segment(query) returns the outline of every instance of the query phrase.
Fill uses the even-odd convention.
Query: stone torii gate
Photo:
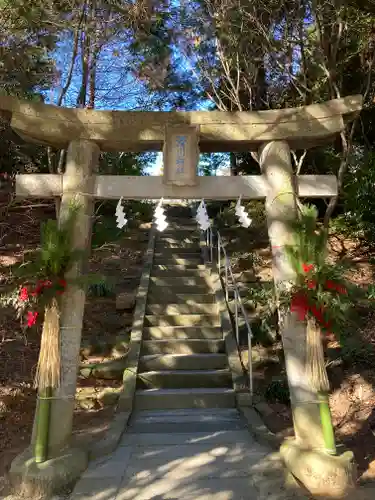
[[[254,112],[223,112],[219,111],[163,112],[99,111],[79,109],[70,109],[22,101],[9,97],[0,97],[0,113],[8,115],[12,129],[24,140],[67,150],[66,169],[64,175],[36,174],[18,175],[16,181],[16,196],[38,198],[61,197],[61,218],[74,198],[81,206],[74,241],[76,248],[85,249],[90,243],[93,200],[98,199],[201,199],[265,199],[270,239],[272,245],[274,278],[276,284],[287,281],[291,274],[284,258],[283,248],[289,237],[286,222],[296,214],[296,196],[312,198],[337,196],[337,179],[331,175],[312,176],[307,175],[293,176],[290,150],[306,149],[330,143],[361,110],[362,96],[351,96],[345,98],[299,108]],[[63,296],[61,320],[62,334],[61,348],[62,368],[61,388],[52,403],[49,443],[49,456],[58,456],[70,440],[85,297],[84,291],[70,287]],[[323,447],[323,441],[316,399],[301,375],[305,352],[305,330],[291,319],[282,332],[294,419],[296,439],[309,449]],[[148,177],[96,175],[100,151],[116,151],[135,152],[164,150],[164,177]],[[262,175],[230,177],[197,177],[197,165],[200,152],[227,152],[251,151],[257,153]],[[59,393],[65,396],[58,400]]]

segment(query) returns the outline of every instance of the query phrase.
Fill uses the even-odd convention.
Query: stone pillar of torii
[[[0,112],[9,117],[11,127],[24,140],[68,150],[65,174],[32,174],[18,175],[16,181],[16,196],[31,198],[61,197],[61,219],[65,216],[72,198],[78,201],[81,207],[74,236],[74,246],[85,250],[90,243],[94,199],[148,199],[157,200],[180,199],[209,200],[264,199],[273,258],[273,273],[275,284],[279,286],[291,277],[283,250],[290,238],[287,222],[297,214],[296,197],[309,198],[333,197],[337,195],[337,178],[331,175],[293,175],[290,150],[301,150],[330,143],[360,111],[362,106],[362,96],[354,96],[299,108],[254,112],[149,112],[99,111],[61,108],[41,103],[21,102],[14,98],[0,96]],[[49,437],[51,454],[56,455],[70,442],[85,296],[83,291],[70,287],[63,296],[61,323],[61,339],[62,375],[61,386],[53,400]],[[308,449],[322,448],[324,444],[316,396],[309,387],[304,371],[306,328],[291,315],[284,319],[281,330],[291,399],[296,440]],[[96,175],[100,151],[126,151],[139,152],[148,150],[164,151],[164,177],[143,176]],[[199,152],[252,151],[258,158],[261,176],[199,177],[197,171]],[[243,215],[238,204],[237,213]]]

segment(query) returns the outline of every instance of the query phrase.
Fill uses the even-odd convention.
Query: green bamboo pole
[[[51,403],[51,399],[52,392],[51,388],[47,388],[40,391],[39,394],[37,414],[36,431],[36,436],[34,452],[35,463],[42,463],[46,461],[48,457],[48,449],[49,427]]]
[[[320,411],[321,423],[323,432],[323,436],[326,449],[326,452],[332,455],[336,455],[336,447],[335,440],[334,431],[332,423],[331,410],[330,412],[328,393],[324,392],[318,392],[319,407]]]

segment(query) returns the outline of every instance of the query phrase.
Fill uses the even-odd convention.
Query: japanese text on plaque
[[[176,174],[180,174],[184,173],[185,151],[185,149],[187,138],[186,136],[176,136],[176,152],[177,150],[176,157]]]

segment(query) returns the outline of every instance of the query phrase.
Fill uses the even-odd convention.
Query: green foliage
[[[63,222],[59,224],[56,220],[48,220],[42,224],[41,233],[41,246],[34,256],[32,260],[22,265],[19,269],[21,275],[37,278],[43,278],[47,279],[56,278],[62,278],[66,272],[70,270],[72,266],[82,255],[83,251],[72,250],[72,240],[74,228],[80,207],[75,205],[71,205],[69,212]]]
[[[290,404],[290,396],[288,384],[286,377],[279,380],[272,380],[266,389],[265,393],[265,397],[269,402],[273,403],[277,402],[289,406]]]
[[[0,95],[10,95],[27,100],[41,101],[40,91],[50,88],[55,76],[54,72],[55,68],[51,52],[54,50],[57,38],[57,31],[53,23],[54,10],[50,4],[50,11],[43,1],[37,0],[30,2],[23,0],[1,0],[0,5]],[[17,173],[36,169],[45,159],[45,148],[34,144],[25,144],[10,128],[8,120],[0,116],[0,172]]]
[[[0,66],[3,70],[0,74],[0,93],[9,94],[24,97],[31,97],[36,89],[48,88],[54,77],[54,61],[50,55],[55,46],[57,39],[57,31],[53,24],[53,18],[57,15],[57,10],[51,9],[47,16],[45,3],[39,0],[28,2],[21,0],[3,0],[0,4],[0,18],[2,22],[2,31],[0,37]]]
[[[75,214],[64,223],[59,229],[57,220],[48,220],[43,224],[41,240],[42,244],[38,259],[36,265],[39,272],[46,276],[62,276],[72,265],[75,262],[78,255],[71,250],[71,232],[76,219]]]
[[[303,265],[312,263],[319,268],[322,268],[325,264],[327,248],[327,232],[323,229],[317,229],[317,220],[318,214],[315,206],[304,206],[301,211],[299,218],[290,222],[290,227],[293,233],[293,244],[286,247],[286,252],[293,269],[296,273],[297,279],[301,281],[301,284],[305,282],[305,273]]]
[[[95,223],[93,227],[92,239],[91,244],[93,249],[99,248],[107,243],[113,243],[120,240],[124,233],[124,229],[117,228],[116,223],[115,215],[114,214],[115,208],[111,207],[113,210],[113,214],[109,215],[102,215],[97,218]]]
[[[88,294],[89,296],[98,297],[111,297],[115,295],[115,285],[107,279],[103,279],[103,281],[101,282],[90,284],[88,287]]]
[[[264,203],[265,202],[253,200],[251,201],[243,201],[242,203],[252,222],[252,223],[249,229],[250,231],[254,230],[258,231],[265,228],[266,219]],[[240,226],[235,211],[236,201],[227,203],[223,203],[215,217],[215,221],[219,227],[231,227]]]
[[[212,153],[208,154],[206,153],[200,155],[199,166],[199,174],[205,176],[209,176],[216,175],[219,169],[225,165],[227,161],[227,155],[220,153]]]
[[[375,300],[375,286],[374,284],[370,284],[367,291],[367,298],[370,300]]]
[[[353,337],[346,335],[342,340],[341,357],[344,362],[350,366],[357,364],[364,365],[373,368],[375,361],[375,356],[373,347],[371,344],[367,343],[355,336],[355,331]]]
[[[153,215],[154,205],[148,202],[132,200],[128,200],[123,203],[124,211],[128,220],[127,224],[123,229],[119,229],[116,225],[115,209],[116,209],[117,202],[108,201],[100,204],[96,211],[96,220],[93,228],[92,241],[92,248],[97,248],[109,243],[113,243],[120,240],[129,228],[137,228],[142,222],[151,222]]]
[[[13,270],[14,280],[11,291],[7,295],[13,298],[14,282],[17,291],[22,286],[27,288],[28,292],[24,301],[32,299],[40,304],[46,304],[53,297],[64,292],[66,285],[66,274],[71,270],[73,266],[79,264],[84,255],[85,251],[73,249],[72,240],[74,228],[80,206],[72,204],[64,221],[59,224],[54,220],[48,220],[42,225],[41,236],[41,246],[31,256],[30,260],[19,266],[15,266]],[[69,283],[80,287],[84,287],[98,283],[102,283],[103,279],[99,276],[87,274],[71,279]]]
[[[271,345],[275,340],[278,329],[277,310],[277,304],[274,285],[272,281],[269,283],[255,284],[248,289],[247,298],[252,307],[257,312],[256,316],[251,325],[255,342],[264,346]]]
[[[151,152],[139,154],[135,154],[122,152],[121,153],[105,152],[100,155],[99,168],[99,173],[106,175],[133,175],[137,176],[141,175],[145,175],[146,168],[152,164],[156,157],[155,153]]]
[[[147,223],[152,221],[154,209],[155,207],[153,203],[145,201],[128,200],[124,204],[124,209],[128,219],[130,227],[138,227],[138,225],[145,222]]]
[[[366,162],[349,174],[344,188],[344,202],[345,214],[342,218],[343,225],[350,229],[355,234],[364,236],[370,244],[375,244],[375,192],[374,188],[375,184],[375,153],[371,153],[368,157]]]
[[[290,226],[293,232],[293,244],[286,246],[285,250],[295,276],[295,283],[291,289],[283,293],[281,297],[282,304],[297,313],[301,320],[308,316],[317,319],[321,328],[339,335],[343,328],[359,293],[358,288],[347,283],[343,276],[348,266],[343,262],[333,264],[327,261],[327,233],[324,228],[317,227],[317,211],[315,207],[309,206],[303,206],[298,220],[290,222]]]

